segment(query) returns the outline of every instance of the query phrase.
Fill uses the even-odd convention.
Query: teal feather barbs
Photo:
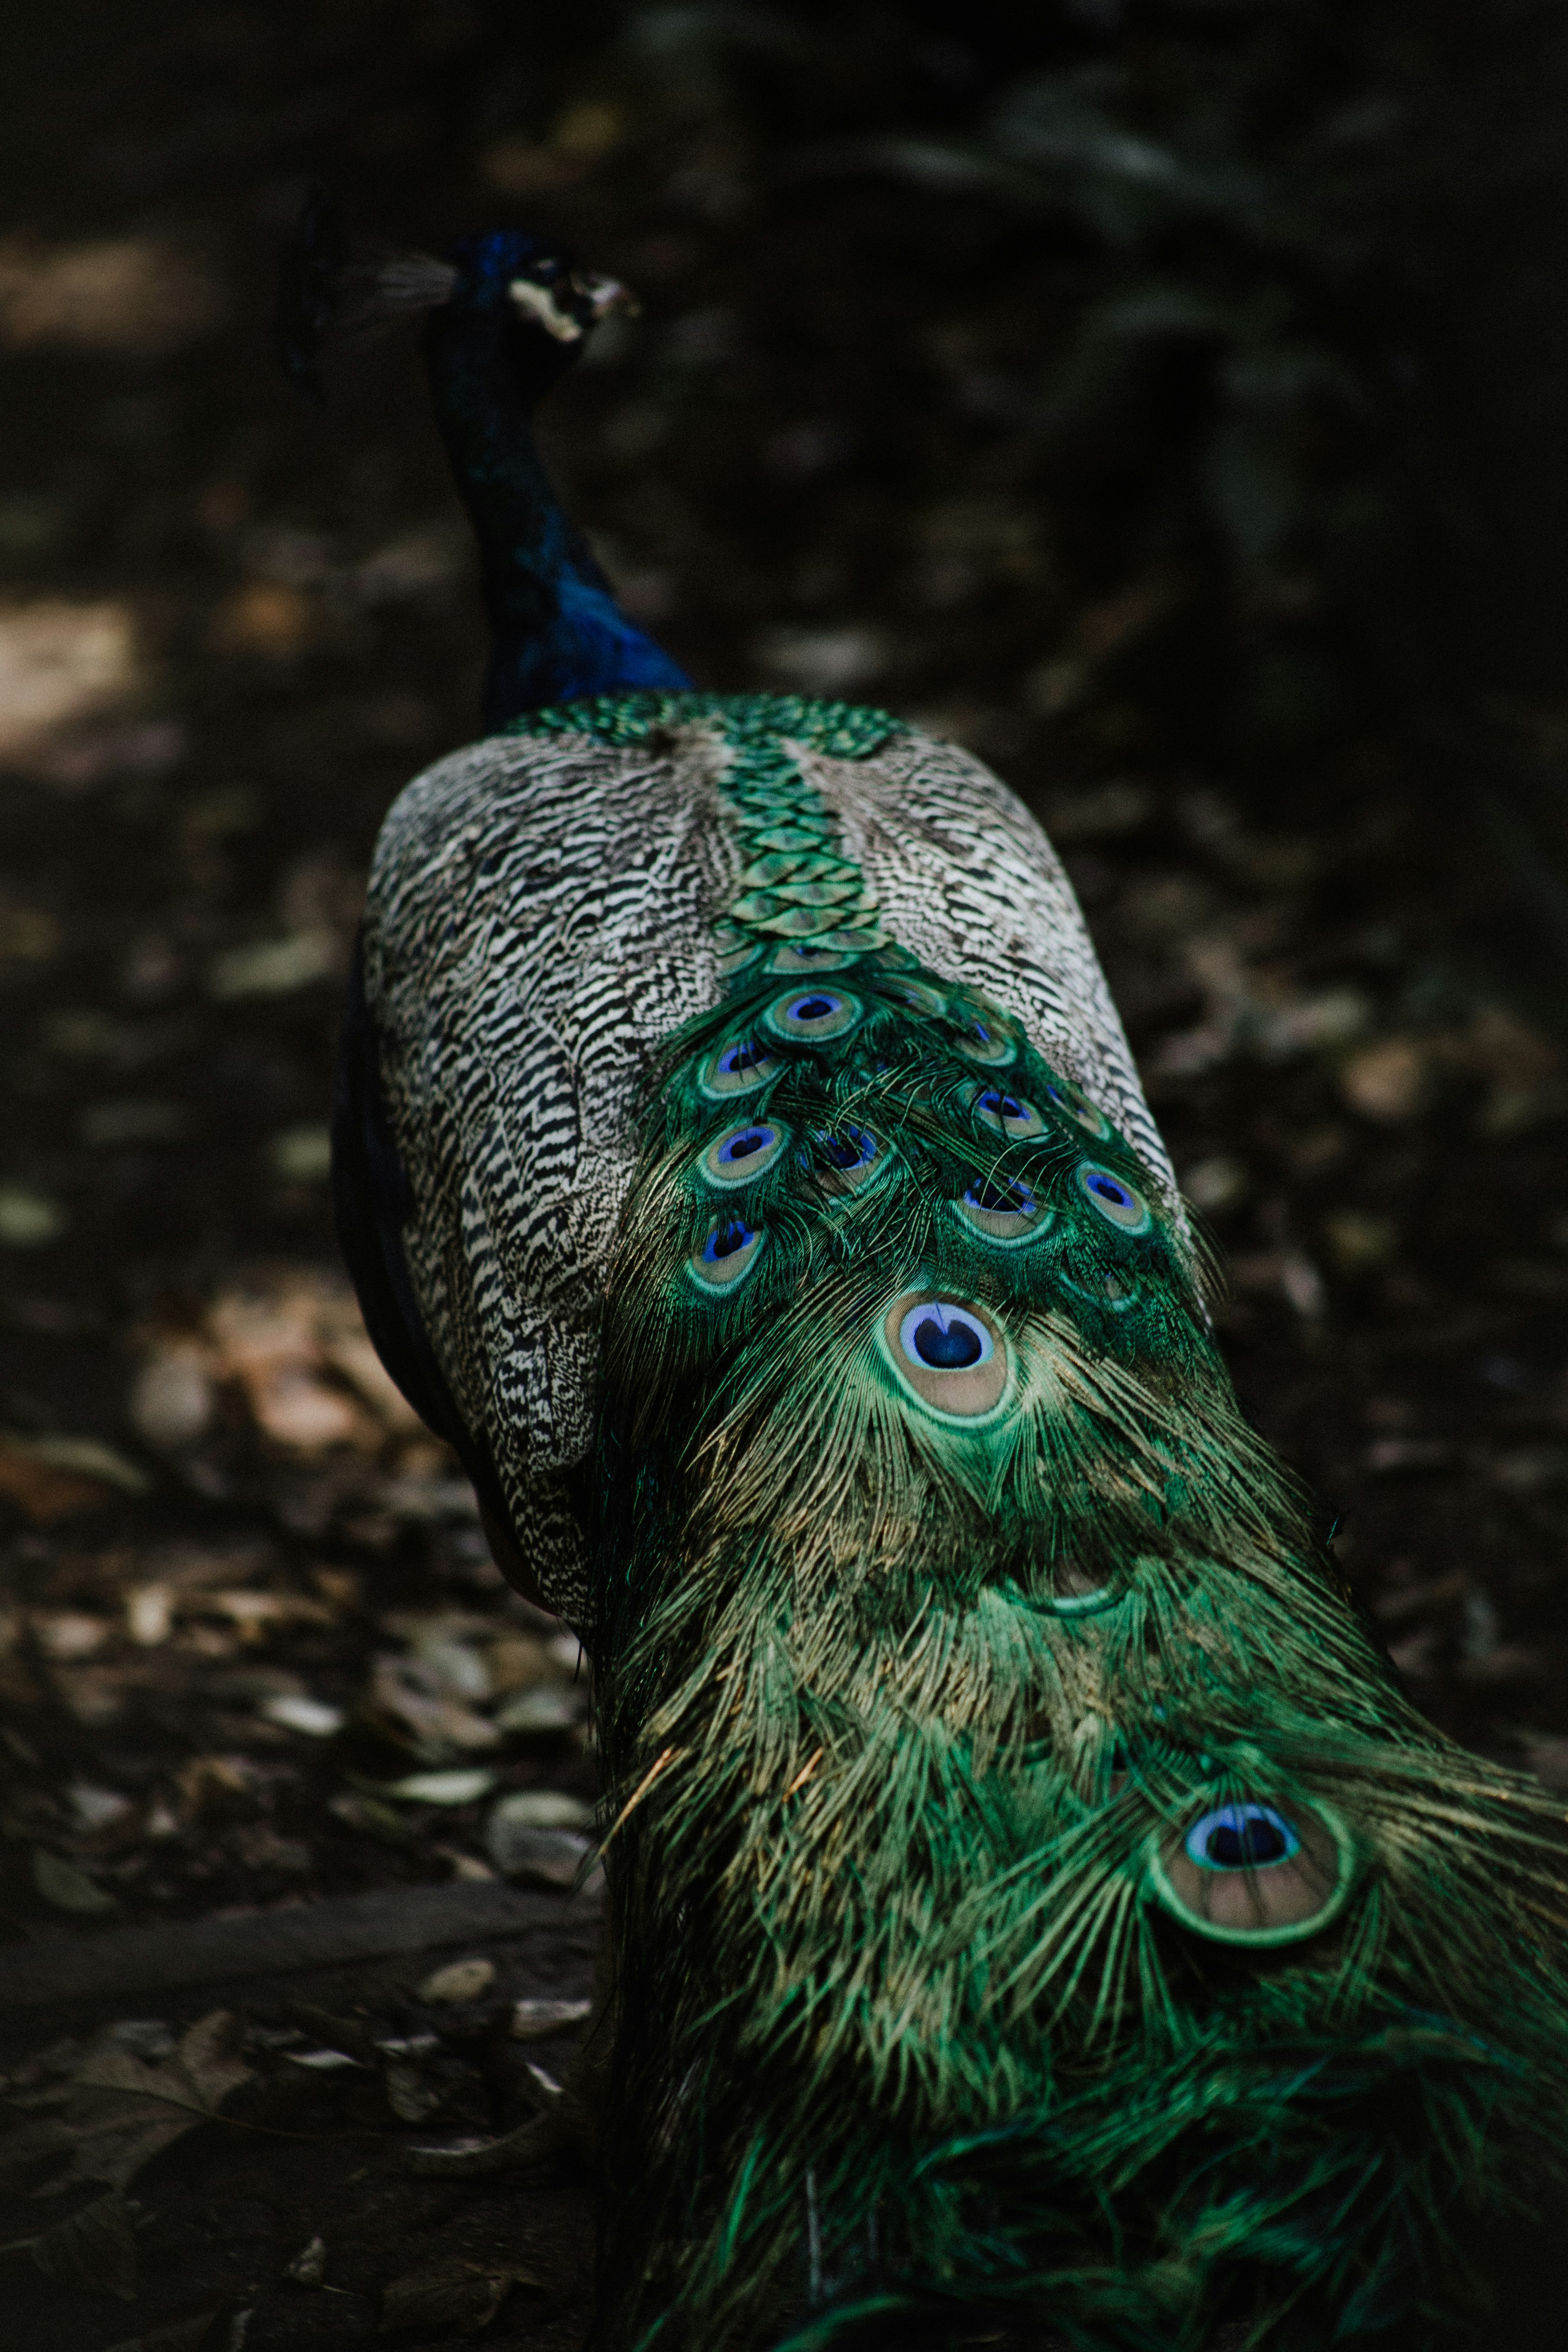
[[[814,761],[865,758],[893,721],[798,702],[646,696],[567,708],[523,724],[636,740],[701,723],[739,870],[718,929],[725,992],[658,1054],[607,1306],[605,1489],[618,1495],[599,1663],[611,1786],[640,1793],[615,1843],[619,2017],[609,2189],[617,2214],[610,2340],[710,2348],[773,2341],[793,2307],[802,2347],[927,2303],[1025,2315],[1083,2346],[1197,2346],[1239,2277],[1262,2345],[1292,2311],[1332,2311],[1347,2336],[1399,2309],[1458,2203],[1505,2196],[1510,2137],[1537,2140],[1568,2079],[1563,2007],[1561,1808],[1439,1739],[1399,1696],[1311,1537],[1302,1500],[1237,1411],[1203,1303],[1207,1271],[1158,1173],[1004,1009],[895,940],[811,781]]]
[[[1441,2244],[1457,2212],[1503,2210],[1568,2091],[1562,1809],[1540,1790],[1443,1743],[1402,1700],[1312,1536],[1307,1507],[1238,1411],[1204,1308],[1206,1275],[1049,847],[984,770],[883,716],[785,699],[649,694],[541,712],[413,787],[377,866],[367,966],[411,1178],[413,1280],[471,1425],[486,1429],[560,1598],[595,1654],[618,1989],[605,2161],[605,2352],[938,2343],[998,2315],[1083,2348],[1205,2349],[1221,2310],[1255,2319],[1257,2342],[1348,2340],[1450,2288]],[[588,1521],[581,1579],[558,1530],[563,1495]]]

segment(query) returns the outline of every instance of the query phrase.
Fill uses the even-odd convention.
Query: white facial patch
[[[583,338],[584,326],[570,313],[559,308],[550,289],[526,278],[519,278],[510,282],[509,294],[521,311],[531,318],[556,341],[572,343]]]

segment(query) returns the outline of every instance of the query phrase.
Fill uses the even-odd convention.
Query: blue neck
[[[456,302],[432,311],[426,332],[426,354],[439,428],[481,550],[483,593],[492,638],[482,698],[482,726],[491,733],[526,711],[579,698],[632,688],[681,689],[691,683],[664,651],[626,619],[589,549],[565,517],[539,457],[531,431],[531,408],[569,362],[571,350],[534,352],[544,338],[521,330],[503,311]]]

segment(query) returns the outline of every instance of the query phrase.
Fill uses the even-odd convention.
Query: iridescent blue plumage
[[[437,415],[458,489],[478,536],[491,644],[481,707],[483,730],[492,732],[527,710],[602,693],[639,688],[679,689],[689,682],[670,657],[624,614],[589,547],[563,513],[534,446],[532,408],[576,357],[603,301],[595,282],[574,279],[567,257],[540,240],[513,231],[461,238],[447,250],[458,278],[450,299],[430,312],[424,343]]]

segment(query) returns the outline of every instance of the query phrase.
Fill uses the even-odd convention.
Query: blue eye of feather
[[[877,1139],[867,1130],[858,1127],[847,1127],[836,1132],[823,1135],[818,1139],[822,1149],[834,1167],[844,1173],[870,1166],[878,1156]]]
[[[973,1111],[984,1126],[1015,1140],[1031,1140],[1046,1132],[1046,1122],[1035,1107],[1019,1095],[994,1087],[982,1088],[973,1098]]]
[[[856,997],[829,989],[821,988],[784,996],[770,1006],[764,1017],[766,1025],[776,1036],[794,1042],[808,1044],[838,1037],[856,1026],[861,1015],[861,1005]]]
[[[829,1194],[848,1194],[874,1179],[887,1164],[881,1141],[868,1129],[857,1124],[846,1123],[832,1129],[816,1129],[811,1136],[812,1150],[800,1155],[800,1167],[813,1175],[819,1188]]]
[[[958,1213],[964,1223],[992,1243],[1006,1246],[1031,1240],[1047,1230],[1054,1220],[1044,1208],[1033,1188],[1023,1181],[992,1173],[974,1178],[957,1202]]]
[[[762,1172],[777,1157],[784,1139],[784,1129],[770,1122],[754,1121],[733,1127],[715,1139],[705,1151],[700,1163],[703,1174],[713,1183],[726,1186],[745,1184]]]
[[[715,1224],[702,1246],[701,1255],[704,1264],[710,1265],[728,1260],[749,1246],[756,1238],[756,1230],[736,1218]]]
[[[1152,1222],[1149,1207],[1139,1193],[1107,1169],[1091,1162],[1084,1162],[1076,1172],[1079,1188],[1089,1203],[1110,1223],[1129,1234],[1147,1232]]]
[[[998,1022],[972,1013],[963,1018],[962,1034],[955,1041],[958,1051],[970,1060],[995,1066],[1008,1063],[1014,1059],[1016,1048],[1013,1039]]]
[[[700,1289],[710,1294],[735,1290],[762,1253],[764,1238],[763,1231],[736,1216],[721,1216],[715,1220],[703,1242],[688,1260],[689,1270]]]
[[[1018,1181],[1001,1181],[984,1176],[971,1185],[963,1196],[968,1206],[988,1213],[1015,1215],[1029,1215],[1036,1208],[1036,1196],[1027,1185]]]
[[[970,1326],[956,1321],[940,1322],[933,1312],[918,1323],[912,1336],[915,1352],[922,1361],[934,1368],[952,1369],[967,1367],[980,1360],[981,1342]]]
[[[991,1334],[978,1318],[960,1306],[948,1301],[932,1301],[914,1307],[902,1318],[899,1341],[907,1358],[934,1370],[965,1370],[991,1360],[994,1346]]]
[[[727,1042],[704,1066],[698,1080],[701,1090],[710,1100],[721,1100],[756,1090],[775,1073],[779,1066],[775,1057],[756,1039],[743,1038]]]
[[[1251,1801],[1221,1806],[1204,1815],[1185,1835],[1186,1855],[1202,1869],[1225,1872],[1260,1869],[1286,1862],[1300,1850],[1300,1839],[1289,1820],[1271,1806]]]

